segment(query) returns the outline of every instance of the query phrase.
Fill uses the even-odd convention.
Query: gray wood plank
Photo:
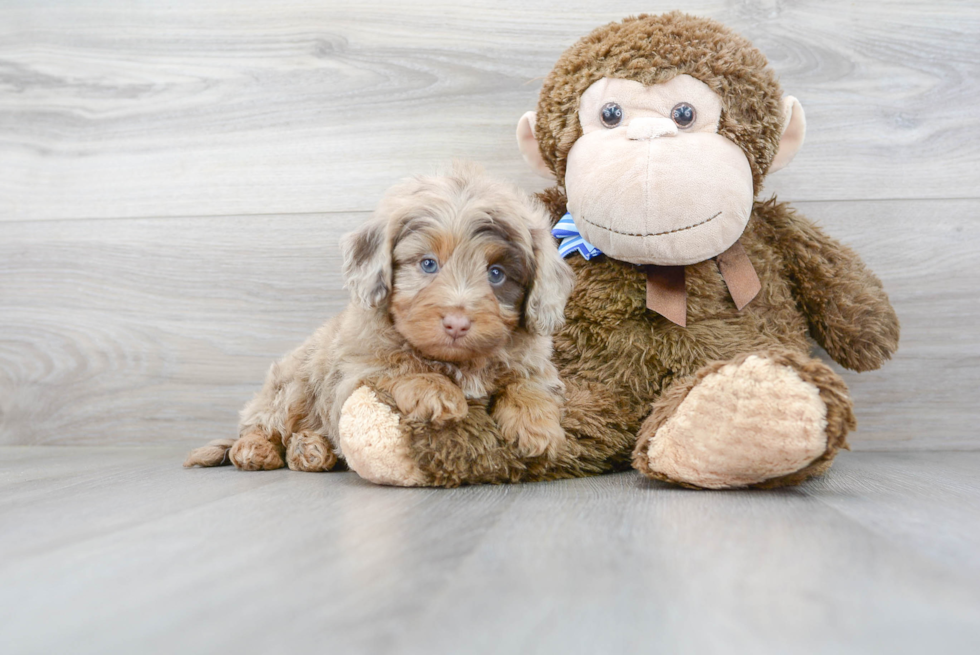
[[[78,221],[63,223],[5,223],[0,259],[0,432],[4,443],[165,443],[177,440],[185,443],[234,433],[238,409],[256,390],[271,362],[306,338],[317,326],[347,303],[340,276],[339,235],[363,220],[361,215],[203,219]]]
[[[234,434],[238,409],[257,390],[270,363],[299,342],[347,302],[339,275],[338,236],[363,220],[365,214],[4,223],[0,233],[0,444],[191,444]],[[883,279],[904,325],[899,355],[881,371],[860,375],[842,371],[855,396],[860,426],[852,441],[857,449],[980,448],[976,422],[977,390],[980,386],[980,341],[971,326],[980,323],[980,297],[974,284],[980,261],[980,201],[878,201],[874,202],[798,203],[798,208],[860,251]]]
[[[366,4],[244,1],[86,4],[6,0],[0,28],[0,124],[0,220],[259,214],[370,210],[385,187],[405,175],[428,170],[456,155],[478,160],[500,175],[534,184],[514,146],[514,129],[518,116],[535,105],[540,82],[562,50],[596,26],[631,14],[674,9],[677,3],[663,0],[597,3],[590,1],[428,3],[387,0]],[[690,11],[720,19],[751,38],[769,56],[786,89],[801,98],[810,120],[807,146],[789,169],[772,178],[770,188],[794,200],[980,197],[980,122],[974,110],[980,100],[980,64],[975,55],[980,29],[980,7],[974,2],[851,2],[810,0],[801,2],[711,2],[684,6]]]
[[[836,505],[833,510],[800,491],[788,490],[771,494],[690,492],[648,482],[630,474],[554,486],[527,488],[495,526],[404,641],[414,646],[407,652],[451,652],[454,644],[470,643],[469,653],[531,652],[828,653],[907,652],[935,649],[968,652],[977,647],[979,578],[920,553],[905,540],[887,538],[837,509],[866,504],[870,515],[876,499],[863,496],[860,478],[875,466],[874,455],[861,457],[841,456],[853,464],[834,471]],[[916,527],[917,514],[891,514],[905,529],[921,534],[945,524],[935,520]],[[976,569],[977,524],[953,504],[957,520],[969,523],[970,559]],[[925,505],[935,507],[949,498],[938,490]],[[974,468],[980,465],[976,453],[969,454]]]
[[[841,456],[835,464],[834,474],[813,481],[801,488],[807,495],[817,499],[890,541],[903,544],[932,559],[945,562],[951,567],[976,580],[980,580],[980,561],[977,544],[980,521],[980,460],[977,453],[951,453],[919,452],[912,455],[905,453],[879,453],[862,457]]]
[[[354,473],[304,475],[279,470],[252,476],[231,469],[181,470],[179,451],[156,451],[136,461],[130,455],[99,448],[37,449],[35,460],[20,464],[33,474],[42,476],[50,465],[65,470],[77,461],[96,458],[106,464],[85,476],[84,488],[36,494],[35,498],[0,508],[4,524],[0,544],[15,555],[0,560],[0,607],[6,628],[0,632],[0,651],[12,653],[46,652],[50,648],[81,653],[262,652],[320,652],[326,643],[337,652],[376,652],[390,650],[405,627],[424,608],[423,601],[439,587],[510,502],[511,490],[475,489],[460,493],[416,489],[398,494],[362,481]],[[58,614],[55,622],[38,623],[49,611]],[[111,630],[111,623],[136,628]]]
[[[4,618],[0,647],[4,653],[333,652],[356,653],[587,653],[604,652],[741,653],[974,653],[980,646],[980,537],[975,518],[980,502],[980,453],[844,453],[828,477],[796,489],[767,492],[693,492],[648,481],[633,473],[554,483],[444,490],[377,488],[350,474],[242,473],[231,469],[181,470],[181,453],[173,449],[0,448],[0,470],[27,482],[17,502],[0,504],[0,613]],[[71,487],[59,484],[60,476],[75,476]]]

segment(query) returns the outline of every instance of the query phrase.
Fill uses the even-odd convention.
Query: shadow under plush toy
[[[524,115],[518,127],[518,143],[531,166],[557,182],[540,196],[551,210],[563,251],[578,277],[566,310],[566,325],[555,337],[555,361],[568,393],[562,423],[568,438],[555,457],[521,457],[496,431],[485,403],[471,402],[469,413],[457,423],[435,426],[399,417],[388,394],[362,386],[346,403],[341,421],[341,444],[350,466],[366,479],[389,484],[441,485],[542,480],[588,475],[634,467],[652,478],[700,488],[769,487],[796,484],[827,469],[855,422],[846,385],[830,368],[810,356],[811,337],[840,365],[859,372],[879,368],[897,348],[900,326],[882,286],[854,252],[775,199],[755,201],[766,174],[787,165],[802,144],[806,125],[799,101],[783,94],[762,53],[718,22],[677,13],[638,17],[601,27],[565,51],[545,81],[537,110]]]

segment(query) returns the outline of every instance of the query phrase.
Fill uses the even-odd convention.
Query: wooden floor
[[[5,447],[0,449],[0,648],[2,653],[324,653],[481,653],[796,652],[978,653],[980,645],[980,453],[843,453],[829,476],[796,489],[767,492],[694,492],[662,486],[631,473],[565,482],[450,490],[381,488],[352,475],[180,469],[181,453],[172,449]]]

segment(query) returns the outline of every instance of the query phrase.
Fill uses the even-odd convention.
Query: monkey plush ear
[[[538,142],[534,133],[534,127],[536,120],[536,112],[529,111],[522,116],[517,127],[517,140],[519,148],[525,160],[536,173],[551,180],[556,180],[555,176],[541,155]]]
[[[389,295],[392,285],[392,261],[390,240],[387,236],[388,221],[385,217],[375,216],[357,230],[342,237],[341,244],[344,259],[343,264],[343,272],[345,283],[350,292],[353,301],[368,309],[379,306]]]
[[[786,96],[783,100],[783,111],[784,119],[783,128],[778,150],[769,169],[770,174],[787,166],[800,149],[804,141],[806,129],[806,121],[803,109],[798,100],[792,96]]]

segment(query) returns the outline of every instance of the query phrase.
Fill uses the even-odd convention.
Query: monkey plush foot
[[[754,354],[706,366],[693,377],[676,383],[657,402],[652,413],[641,428],[633,458],[634,466],[650,477],[691,487],[717,489],[756,486],[766,487],[796,484],[827,469],[838,449],[846,446],[846,432],[856,425],[844,381],[825,365],[797,352],[775,352]]]
[[[360,387],[348,399],[342,407],[339,425],[339,439],[342,452],[348,466],[364,479],[378,484],[398,486],[420,486],[425,484],[425,477],[412,458],[407,438],[403,432],[399,417],[392,408],[379,400],[374,391],[367,387]]]

